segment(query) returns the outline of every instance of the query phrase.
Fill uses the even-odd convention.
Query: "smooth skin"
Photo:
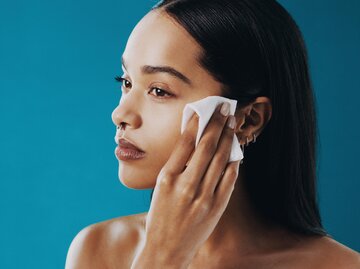
[[[190,122],[191,126],[185,130],[184,134],[177,144],[172,155],[161,171],[156,184],[150,209],[147,216],[145,230],[146,238],[145,249],[150,252],[152,260],[152,268],[167,267],[179,260],[177,264],[182,266],[176,268],[187,268],[197,251],[211,234],[228,204],[238,173],[239,161],[228,163],[234,131],[229,127],[224,128],[227,118],[219,112],[219,107],[206,128],[193,157],[189,160],[194,149],[198,120],[194,115]],[[142,268],[151,264],[149,260],[139,258],[132,268]],[[230,123],[230,116],[226,123]]]
[[[151,11],[142,18],[131,33],[123,55],[125,60],[123,92],[120,102],[111,115],[114,124],[127,123],[123,135],[145,151],[146,155],[143,159],[132,161],[119,161],[119,178],[122,184],[133,189],[155,188],[149,212],[116,218],[87,226],[78,233],[70,245],[66,261],[66,269],[117,268],[210,268],[258,268],[344,268],[351,269],[360,268],[359,253],[328,237],[308,237],[297,235],[261,218],[252,207],[242,185],[245,174],[238,162],[227,163],[230,148],[231,134],[235,132],[242,145],[246,143],[246,136],[251,142],[253,132],[259,137],[271,117],[271,100],[265,97],[258,97],[254,102],[237,110],[235,114],[237,123],[234,131],[226,126],[227,117],[215,112],[206,128],[198,146],[194,145],[197,117],[193,117],[184,134],[180,133],[182,111],[185,105],[211,95],[221,95],[221,85],[196,62],[201,49],[188,33],[170,17],[160,11]],[[165,73],[144,74],[140,71],[143,65],[166,65],[174,67],[191,80],[191,85]],[[159,88],[171,93],[170,96],[154,89]]]

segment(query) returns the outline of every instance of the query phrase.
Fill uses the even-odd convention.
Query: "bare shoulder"
[[[356,251],[346,246],[330,237],[326,236],[319,241],[319,246],[327,257],[327,262],[325,263],[325,267],[329,269],[336,268],[356,269],[360,268],[360,254]]]
[[[143,239],[144,223],[147,212],[120,217],[92,224],[81,229],[76,235],[72,241],[68,250],[65,267],[66,269],[93,268],[130,268],[134,256]]]
[[[305,243],[298,249],[299,258],[313,268],[326,269],[360,269],[360,254],[356,251],[344,245],[339,242],[328,236],[324,236],[319,238],[304,241]]]

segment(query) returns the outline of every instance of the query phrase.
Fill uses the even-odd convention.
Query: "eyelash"
[[[174,95],[158,87],[152,87],[151,90],[154,89],[158,89],[163,92],[170,97]],[[119,76],[116,76],[115,79],[118,82],[123,83],[125,81],[129,81],[124,78]],[[168,97],[166,97],[157,97],[160,99],[164,99]]]

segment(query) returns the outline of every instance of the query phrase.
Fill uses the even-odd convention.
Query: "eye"
[[[129,87],[129,83],[131,86],[131,83],[129,81],[122,77],[118,76],[116,76],[115,79],[116,81],[121,83],[123,88],[124,85],[125,88]]]
[[[155,96],[160,98],[161,99],[167,98],[166,96],[170,97],[174,95],[158,87],[152,87],[150,91],[151,92],[155,90]],[[118,82],[122,83],[122,87],[126,88],[124,89],[131,87],[131,83],[126,79],[124,77],[116,76],[115,79]]]
[[[150,92],[154,90],[155,90],[156,94],[161,94],[156,96],[159,96],[157,97],[164,98],[165,95],[166,97],[166,95],[170,97],[171,96],[173,95],[164,90],[160,88],[156,87],[152,87],[150,91]]]

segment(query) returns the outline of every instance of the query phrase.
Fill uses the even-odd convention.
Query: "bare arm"
[[[188,265],[186,261],[175,260],[174,258],[165,256],[166,253],[160,251],[156,252],[152,251],[157,247],[152,247],[144,244],[141,249],[135,257],[132,263],[131,269],[156,269],[160,268],[175,269],[186,269]]]

